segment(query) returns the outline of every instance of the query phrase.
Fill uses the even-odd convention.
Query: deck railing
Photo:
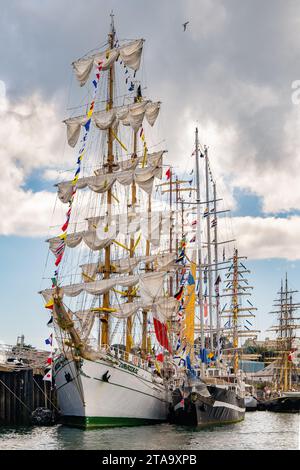
[[[117,359],[120,359],[131,364],[136,367],[138,367],[147,371],[149,371],[149,361],[143,359],[135,354],[129,353],[123,349],[113,346],[103,345],[101,349],[101,351],[105,352],[113,357]]]

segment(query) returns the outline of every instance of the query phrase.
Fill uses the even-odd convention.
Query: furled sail
[[[73,284],[66,286],[61,286],[59,289],[59,293],[60,297],[66,296],[69,297],[75,297],[84,292],[93,295],[99,295],[103,294],[113,288],[117,286],[127,287],[131,287],[135,285],[139,282],[139,275],[132,276],[124,276],[116,278],[112,278],[103,280],[99,280],[89,283],[81,283]],[[41,293],[46,301],[50,299],[56,291],[54,287],[54,289],[48,289],[41,291]]]
[[[140,275],[135,275],[123,276],[101,280],[94,281],[89,283],[78,283],[59,287],[59,296],[75,297],[84,292],[93,295],[101,295],[117,286],[126,287],[132,287],[140,282],[141,288],[141,292],[140,296],[142,301],[150,301],[156,297],[156,291],[159,285],[160,297],[163,293],[163,281],[164,273],[147,273]],[[56,291],[56,287],[52,289],[47,289],[40,292],[43,296],[47,303]]]
[[[141,263],[153,263],[155,270],[159,271],[166,270],[170,269],[174,262],[176,257],[175,253],[165,253],[159,255],[139,256],[132,258],[123,258],[116,260],[111,260],[111,265],[114,272],[118,273],[122,273],[129,272],[135,268]],[[96,263],[88,263],[81,266],[82,270],[82,274],[84,278],[94,278],[97,273],[101,272],[104,268],[104,263],[98,262]]]
[[[99,238],[96,231],[94,230],[92,231],[84,231],[75,233],[71,233],[67,235],[64,241],[66,246],[70,248],[75,248],[83,241],[90,249],[94,250],[99,250],[105,248],[110,245],[116,236],[116,232],[110,236],[109,232],[105,234],[103,238]],[[61,244],[62,240],[59,236],[47,240],[49,243],[49,247],[53,254],[56,254],[57,250]]]
[[[144,39],[139,40],[136,40],[121,46],[117,48],[109,49],[103,52],[79,59],[72,63],[76,76],[81,86],[85,85],[93,68],[94,64],[96,67],[101,61],[102,65],[102,70],[106,70],[120,57],[125,65],[134,70],[139,70]]]
[[[157,298],[150,302],[143,302],[140,300],[118,304],[111,305],[109,315],[114,317],[118,319],[124,319],[136,314],[139,310],[144,309],[151,310],[155,306],[156,311],[159,312],[160,318],[166,320],[170,319],[178,307],[178,301],[172,297],[160,297],[162,298]],[[86,310],[74,312],[74,316],[79,319],[82,324],[87,323],[87,317],[92,316],[97,313],[97,309],[88,309]]]
[[[105,226],[109,224],[109,223],[117,226],[119,231],[123,233],[130,233],[130,229],[132,223],[139,221],[142,226],[143,226],[149,222],[146,221],[151,220],[151,223],[155,224],[156,220],[160,222],[164,220],[164,219],[169,220],[170,218],[170,214],[163,211],[151,211],[151,213],[143,211],[144,212],[137,212],[125,213],[113,214],[109,217],[106,215],[101,216],[89,217],[86,219],[88,223],[88,229],[93,230],[97,229],[100,225]],[[123,232],[122,226],[127,225],[129,228],[128,230]]]
[[[132,170],[136,168],[136,167],[144,162],[144,155],[135,157],[133,155],[131,158],[116,162],[114,162],[112,172],[121,171]],[[147,154],[146,162],[146,166],[155,167],[160,164],[162,155],[167,151],[165,150],[160,151]],[[94,171],[96,176],[107,174],[107,165]]]
[[[98,193],[102,193],[108,191],[116,181],[117,182],[122,185],[127,186],[135,182],[143,190],[148,194],[151,194],[153,186],[154,178],[156,177],[160,179],[162,178],[162,166],[161,161],[155,166],[148,166],[144,168],[136,168],[133,170],[129,170],[122,172],[110,173],[103,175],[79,178],[76,184],[77,189],[83,189],[87,187],[93,191]],[[58,189],[58,196],[62,203],[68,203],[73,193],[74,184],[71,180],[66,182],[62,182],[57,185]]]
[[[124,218],[122,219],[113,218],[108,225],[107,218],[94,223],[89,221],[88,230],[67,234],[63,241],[68,248],[75,248],[83,241],[91,250],[96,251],[103,249],[112,244],[114,240],[116,240],[120,234],[127,236],[140,231],[144,239],[148,240],[156,247],[159,243],[162,232],[167,233],[169,218],[166,218],[165,222],[162,221],[162,214],[158,217],[154,217],[149,221],[146,213],[144,217],[137,217],[128,220]],[[46,240],[52,253],[56,255],[57,251],[61,245],[62,241],[60,235]],[[164,257],[162,256],[156,260],[159,263],[164,263]],[[151,230],[149,230],[149,226],[151,223]]]
[[[91,119],[97,127],[101,130],[106,130],[111,127],[116,128],[120,122],[126,126],[131,126],[136,131],[140,128],[145,117],[148,123],[152,126],[154,125],[160,110],[160,102],[153,102],[148,100],[128,105],[113,108],[109,110],[98,111],[94,112]],[[86,114],[82,116],[73,117],[63,121],[67,127],[67,139],[70,146],[74,148],[77,143],[80,135],[81,126],[84,126],[90,119]]]

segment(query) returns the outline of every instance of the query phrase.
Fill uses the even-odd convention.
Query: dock
[[[31,425],[31,413],[36,409],[40,407],[44,407],[53,411],[57,411],[56,400],[56,394],[50,382],[43,381],[45,364],[49,353],[35,348],[25,346],[21,343],[14,346],[8,345],[0,345],[0,425]]]

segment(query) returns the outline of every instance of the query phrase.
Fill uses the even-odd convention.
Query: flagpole
[[[208,271],[209,303],[209,309],[210,331],[210,344],[211,352],[213,349],[213,320],[212,297],[212,282],[211,259],[211,246],[210,223],[210,208],[209,203],[210,199],[209,190],[209,179],[208,156],[208,151],[206,146],[204,151],[205,155],[205,165],[206,187],[206,200],[208,205],[207,222],[207,239]]]
[[[201,243],[201,216],[200,207],[201,203],[200,190],[199,160],[199,151],[198,132],[198,128],[196,128],[195,135],[195,149],[196,171],[196,180],[197,194],[196,198],[197,206],[197,227],[196,236],[197,240],[196,247],[197,245],[198,268],[198,278],[199,282],[198,297],[200,312],[200,323],[201,345],[202,351],[205,347],[204,334],[204,326],[203,303],[203,297],[202,274],[202,266]]]

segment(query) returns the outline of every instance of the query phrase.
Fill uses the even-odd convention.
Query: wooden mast
[[[113,149],[113,132],[111,126],[108,131],[108,142],[107,140],[108,148],[107,161],[108,173],[112,172],[114,160]],[[107,110],[111,109],[113,106],[114,92],[113,94],[114,78],[114,61],[109,70],[108,96],[107,103]],[[102,334],[101,341],[102,345],[108,345],[109,341],[109,319],[108,314],[104,314],[101,319],[102,321],[102,326],[101,330]],[[104,279],[108,279],[110,277],[111,267],[111,253],[110,246],[105,248],[105,260]],[[111,27],[108,36],[108,41],[110,49],[114,48],[115,32],[113,16],[111,12]],[[107,192],[107,215],[108,225],[110,225],[112,197],[112,191],[110,188]],[[110,298],[109,291],[103,295],[103,308],[109,308],[110,304]]]
[[[132,320],[132,316],[128,316],[126,323],[126,353],[130,353],[132,346],[132,328],[133,324]],[[136,192],[136,184],[133,180],[131,187],[131,201],[130,208],[134,213],[135,206],[137,201]],[[130,239],[130,258],[134,258],[135,247],[135,243],[134,234],[131,234]],[[134,131],[133,138],[133,158],[136,159],[137,157],[137,131]],[[130,288],[128,290],[128,302],[132,302],[133,298],[132,293],[134,289]],[[132,272],[128,273],[132,275]]]
[[[141,348],[143,353],[146,354],[147,350],[148,350],[147,343],[147,334],[148,318],[148,314],[147,310],[143,310],[142,315],[142,343]],[[148,198],[148,238],[146,242],[146,256],[150,256],[150,246],[151,234],[151,195],[149,195]],[[146,271],[147,273],[150,269],[150,264],[146,262]]]

